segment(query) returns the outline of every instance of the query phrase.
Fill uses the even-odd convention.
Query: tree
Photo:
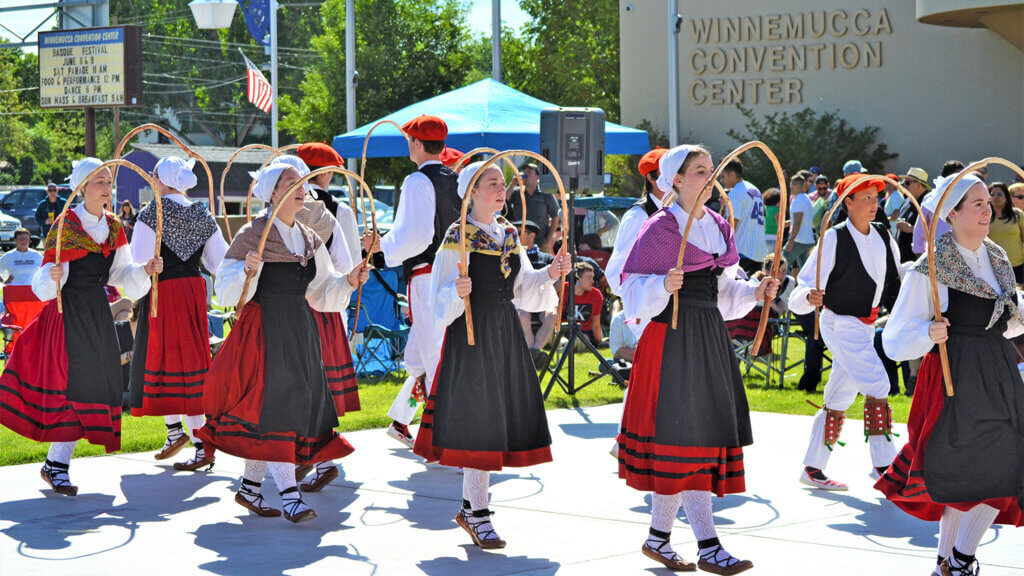
[[[792,114],[787,112],[769,114],[757,119],[751,109],[737,106],[746,120],[745,133],[730,129],[727,134],[737,142],[744,143],[751,140],[761,140],[776,154],[783,168],[794,170],[818,165],[826,175],[842,175],[842,165],[849,159],[859,159],[868,172],[879,173],[884,163],[898,157],[898,153],[889,153],[886,143],[876,143],[879,127],[871,126],[857,129],[840,117],[838,111],[818,113],[808,107]],[[768,160],[761,154],[744,155],[744,176],[754,183],[775,182],[776,178],[774,170]]]
[[[459,0],[357,0],[356,44],[359,74],[357,124],[362,125],[416,102],[449,91],[462,85],[471,67],[471,56],[467,48],[470,38],[465,22],[467,7]],[[319,57],[309,63],[311,70],[300,85],[302,98],[296,102],[289,94],[282,97],[281,107],[285,115],[280,126],[300,141],[330,141],[335,135],[346,132],[345,83],[345,0],[326,0],[321,8],[323,32],[310,42]],[[397,183],[411,168],[407,159],[378,160],[368,163],[367,180]]]

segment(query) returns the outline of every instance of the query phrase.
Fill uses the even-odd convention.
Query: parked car
[[[375,196],[374,201],[374,207],[378,229],[383,234],[390,230],[393,225],[394,219],[394,208],[386,203],[379,200]],[[348,206],[350,202],[348,195],[347,187],[335,186],[329,186],[329,192],[339,203],[343,203]],[[364,233],[364,226],[362,214],[356,209],[356,218],[360,234]],[[355,205],[359,206],[358,198]]]
[[[28,187],[14,190],[0,202],[0,210],[20,221],[22,226],[29,230],[34,237],[40,237],[41,229],[35,218],[35,210],[40,201],[46,198],[46,187]],[[58,196],[66,198],[72,193],[68,187],[58,187]]]
[[[20,221],[16,218],[0,212],[0,248],[6,251],[13,249],[15,244],[14,239],[14,233],[21,225]]]

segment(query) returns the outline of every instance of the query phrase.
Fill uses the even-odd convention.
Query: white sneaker
[[[849,487],[845,484],[828,478],[824,480],[818,480],[810,476],[805,469],[802,473],[799,481],[804,484],[823,490],[832,491],[847,491]]]
[[[619,452],[619,445],[617,441],[613,444],[613,445],[609,452],[610,455],[617,460],[618,460]]]
[[[879,480],[881,476],[878,472],[878,471],[873,468],[872,469],[869,473],[869,477],[873,480],[875,481]]]
[[[411,450],[414,446],[415,440],[408,432],[404,432],[396,428],[394,423],[392,423],[385,433],[390,437],[396,440]]]

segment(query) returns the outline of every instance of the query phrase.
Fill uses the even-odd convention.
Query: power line
[[[182,42],[192,44],[192,43],[217,46],[220,47],[224,46],[254,49],[258,47],[251,44],[246,44],[223,41],[214,41],[195,38],[185,38],[145,33],[142,38],[150,38],[159,39],[165,41],[171,41]],[[300,48],[282,47],[278,46],[278,51],[288,51],[312,54],[320,54],[316,50]]]

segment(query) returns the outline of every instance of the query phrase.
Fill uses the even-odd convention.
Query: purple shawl
[[[631,274],[652,274],[663,275],[676,266],[682,235],[677,219],[668,208],[662,208],[644,223],[624,266],[621,278],[623,282]],[[685,252],[682,269],[687,272],[713,267],[725,268],[738,263],[739,258],[735,243],[733,231],[728,222],[716,212],[706,209],[707,213],[714,219],[726,242],[727,250],[725,254],[715,256],[700,249],[688,242]]]

